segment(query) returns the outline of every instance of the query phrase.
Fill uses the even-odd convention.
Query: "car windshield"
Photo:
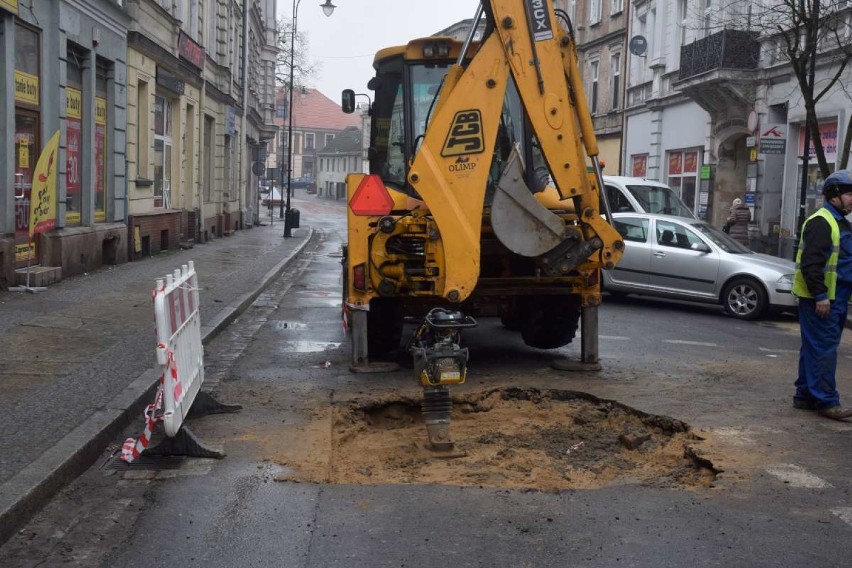
[[[645,212],[657,214],[664,214],[685,217],[694,218],[694,214],[691,211],[670,188],[647,185],[627,185],[627,189],[640,204]]]
[[[705,223],[692,224],[692,228],[699,232],[706,238],[712,241],[717,246],[726,252],[733,254],[749,254],[753,253],[750,249],[729,237],[728,235],[717,229]]]

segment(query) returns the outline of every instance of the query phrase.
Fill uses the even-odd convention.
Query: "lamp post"
[[[301,0],[293,0],[291,33],[289,81],[288,121],[287,144],[287,170],[286,205],[283,199],[280,204],[279,216],[284,218],[284,237],[292,237],[291,193],[293,148],[292,128],[293,118],[294,65],[295,43],[297,28],[297,20],[298,10]],[[326,0],[320,6],[327,17],[331,16],[336,7],[331,0]]]

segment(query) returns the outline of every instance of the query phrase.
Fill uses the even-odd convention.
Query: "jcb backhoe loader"
[[[414,358],[415,373],[424,387],[423,410],[431,445],[439,450],[451,447],[448,430],[451,401],[447,386],[465,381],[468,350],[459,347],[461,329],[475,324],[474,316],[499,316],[506,327],[519,331],[526,345],[549,350],[572,342],[582,317],[582,363],[598,364],[596,307],[600,304],[599,269],[612,268],[621,256],[623,240],[602,215],[600,189],[602,185],[597,145],[578,70],[575,44],[568,16],[554,11],[550,0],[482,0],[465,43],[435,36],[379,51],[374,60],[375,76],[367,86],[375,92],[370,111],[369,174],[347,175],[348,241],[343,250],[343,314],[351,334],[353,371],[387,370],[385,358],[400,346],[404,318],[415,316],[423,321],[407,345]],[[343,92],[343,111],[354,111],[355,91]],[[484,16],[482,41],[473,42],[477,25]]]

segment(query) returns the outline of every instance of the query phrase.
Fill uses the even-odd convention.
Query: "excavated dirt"
[[[646,414],[621,404],[573,391],[510,388],[453,396],[452,437],[456,443],[453,451],[441,453],[430,450],[418,399],[383,398],[363,399],[336,404],[329,415],[316,414],[308,425],[300,428],[301,443],[284,449],[279,446],[273,461],[284,467],[276,477],[280,480],[365,484],[396,483],[426,483],[554,491],[639,483],[659,486],[688,488],[711,486],[718,472],[710,461],[699,454],[700,439],[686,423],[667,417]]]

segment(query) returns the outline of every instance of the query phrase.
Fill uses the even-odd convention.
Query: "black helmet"
[[[827,177],[824,182],[822,188],[822,192],[825,197],[829,199],[844,193],[852,193],[852,176],[848,170],[838,170]]]

